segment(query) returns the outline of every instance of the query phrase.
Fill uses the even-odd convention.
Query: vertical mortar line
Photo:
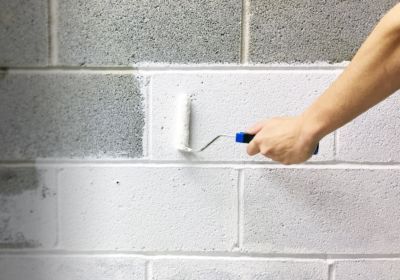
[[[337,139],[338,133],[339,132],[335,131],[333,137],[333,160],[336,161],[337,153]]]
[[[241,40],[240,59],[240,63],[243,64],[247,64],[248,62],[248,58],[250,34],[249,29],[250,31],[250,0],[242,0],[242,4],[241,25]]]
[[[243,241],[244,227],[243,223],[244,221],[244,207],[243,209],[244,203],[244,170],[240,168],[238,176],[238,214],[237,212],[238,218],[237,228],[238,234],[238,240],[237,245],[239,249],[241,249],[243,245]]]
[[[335,265],[334,261],[328,260],[328,280],[335,280]]]
[[[145,280],[151,280],[153,279],[152,270],[152,265],[151,260],[147,260],[145,263]]]
[[[237,172],[236,177],[237,175],[236,182],[235,198],[234,209],[234,228],[235,226],[234,233],[234,238],[235,240],[232,249],[232,251],[240,251],[240,246],[239,248],[240,240],[240,190],[240,179],[242,170],[238,168]]]
[[[49,53],[49,64],[55,66],[53,65],[57,65],[58,61],[58,48],[57,27],[57,0],[48,0],[48,29],[49,47],[48,45]]]

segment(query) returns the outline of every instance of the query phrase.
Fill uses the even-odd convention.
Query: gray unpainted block
[[[140,90],[140,78],[132,75],[90,74],[57,73],[47,74],[9,74],[0,79],[0,141],[0,158],[4,160],[14,160],[44,158],[50,157],[73,158],[84,157],[93,158],[139,157],[143,154],[142,140],[144,123],[143,100]]]
[[[74,0],[59,2],[59,27],[58,31],[60,43],[59,64],[86,64],[123,65],[140,62],[202,63],[211,62],[220,62],[231,63],[239,61],[240,39],[241,1],[233,0],[198,1],[159,0],[155,1],[140,0],[130,1],[116,1]]]
[[[38,188],[39,184],[39,179],[36,175],[36,170],[32,168],[20,168],[16,169],[6,168],[0,168],[0,196],[6,196],[17,195],[22,193],[25,191],[34,190]]]
[[[48,63],[48,0],[0,0],[0,66],[40,65],[44,65]]]
[[[252,63],[291,62],[314,62],[319,61],[338,62],[351,60],[356,51],[372,30],[373,26],[377,23],[381,16],[399,1],[389,0],[376,1],[372,0],[360,1],[352,1],[334,0],[330,1],[298,0],[291,1],[285,0],[280,1],[270,0],[251,0],[251,27],[249,59]]]
[[[15,168],[10,168],[0,167],[0,249],[45,248],[52,248],[56,242],[57,218],[56,195],[56,183],[55,170],[51,169],[40,169],[31,167]]]
[[[145,280],[145,260],[133,257],[105,256],[62,256],[58,255],[52,256],[21,256],[15,255],[13,256],[0,256],[0,269],[1,273],[0,280],[19,280],[23,279],[38,280],[94,280],[92,279],[101,280],[117,279],[120,280]]]

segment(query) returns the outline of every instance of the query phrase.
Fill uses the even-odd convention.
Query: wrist
[[[327,123],[316,115],[315,115],[308,112],[304,112],[300,117],[302,120],[302,137],[305,141],[311,145],[314,145],[319,142],[322,138],[328,134],[325,123]]]

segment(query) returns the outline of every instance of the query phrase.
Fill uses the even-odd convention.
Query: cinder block
[[[48,157],[75,158],[81,157],[92,158],[141,157],[143,152],[142,141],[144,123],[143,98],[140,92],[138,77],[127,75],[51,73],[40,74],[8,74],[0,80],[0,140],[0,159],[7,160],[33,159]]]
[[[49,257],[21,256],[0,256],[0,269],[1,273],[0,280],[18,280],[22,279],[39,280],[45,280],[49,279],[60,280],[93,280],[91,279],[106,280],[114,279],[123,280],[145,280],[145,267],[144,260],[130,257],[100,256],[83,257],[77,256],[53,256]]]
[[[344,261],[340,261],[335,263],[336,268],[335,271],[335,279],[338,280],[398,280],[400,273],[400,262],[397,260],[355,260],[353,261],[349,260]]]
[[[71,1],[59,1],[59,64],[83,64],[124,65],[134,63],[145,62],[186,63],[239,63],[240,41],[241,1],[233,0],[198,1],[149,1],[145,0],[133,1],[116,1],[75,0]]]
[[[181,94],[190,94],[192,101],[191,146],[196,149],[201,147],[216,136],[222,134],[234,135],[237,131],[243,131],[255,123],[266,118],[281,116],[288,116],[300,114],[317,96],[323,92],[338,75],[339,71],[247,71],[211,72],[201,73],[195,72],[187,73],[181,72],[157,74],[153,76],[151,84],[152,92],[152,126],[151,131],[152,135],[151,154],[152,158],[160,160],[193,160],[240,161],[267,160],[263,157],[249,157],[246,152],[246,144],[236,144],[233,138],[223,138],[219,140],[203,152],[191,155],[183,154],[177,151],[174,146],[176,126],[177,97]],[[311,160],[333,160],[333,138],[330,134],[321,142],[320,153]]]
[[[322,261],[276,261],[272,260],[260,261],[253,261],[236,259],[228,260],[209,259],[199,260],[201,259],[193,260],[189,259],[179,260],[167,260],[156,260],[153,264],[153,280],[197,279],[205,279],[209,280],[213,279],[224,280],[243,280],[264,279],[285,280],[289,279],[318,280],[326,280],[328,275],[327,268],[327,264]]]
[[[291,62],[315,62],[319,61],[338,62],[350,60],[371,31],[382,15],[399,1],[393,0],[376,1],[372,0],[360,1],[343,1],[339,0],[325,1],[302,0],[288,1],[262,0],[251,0],[250,42],[249,59],[252,63]]]
[[[0,0],[0,51],[0,66],[40,65],[46,65],[48,62],[48,0]]]
[[[244,251],[268,253],[307,253],[368,254],[377,253],[381,254],[398,253],[400,249],[400,220],[396,218],[400,210],[399,202],[400,192],[400,172],[396,169],[314,169],[310,168],[300,169],[278,168],[280,169],[254,169],[245,171],[244,211],[244,224],[243,245]]]
[[[400,123],[400,116],[399,105],[400,97],[398,92],[391,97],[342,128],[338,131],[337,152],[336,159],[347,161],[372,162],[400,162],[400,133],[399,129]]]
[[[60,206],[60,247],[67,249],[98,250],[169,251],[226,251],[231,249],[235,241],[237,210],[237,172],[229,169],[178,168],[110,167],[91,168],[69,168],[62,171],[59,178]]]
[[[55,245],[56,239],[57,211],[56,200],[55,173],[53,169],[25,168],[10,168],[0,167],[0,249],[44,248],[50,248]]]

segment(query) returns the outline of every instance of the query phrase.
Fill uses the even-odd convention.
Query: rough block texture
[[[183,73],[159,74],[154,75],[151,83],[152,107],[152,141],[150,155],[154,159],[212,160],[266,160],[262,157],[250,158],[246,152],[246,145],[234,143],[234,139],[222,138],[201,153],[190,155],[180,153],[174,146],[176,125],[177,97],[181,94],[189,94],[192,100],[191,129],[190,134],[192,147],[197,149],[203,146],[216,136],[222,134],[234,135],[236,132],[243,131],[258,121],[270,117],[299,114],[325,89],[338,74],[338,71],[274,71],[252,72],[248,71],[238,72],[224,72],[209,73]],[[333,160],[333,138],[330,134],[321,143],[320,154],[314,157],[313,160]]]
[[[335,263],[335,280],[398,280],[400,276],[400,260],[359,260],[353,261],[347,260]]]
[[[144,122],[143,99],[139,89],[138,78],[131,75],[79,74],[9,74],[0,79],[0,143],[0,159],[7,160],[33,159],[45,157],[61,157],[65,158],[88,157],[92,158],[107,157],[140,157],[142,153],[142,139]]]
[[[36,280],[94,280],[109,280],[113,279],[118,280],[145,280],[145,269],[144,260],[127,257],[82,257],[76,256],[70,257],[66,256],[36,257],[1,256],[0,261],[1,280],[19,280],[23,279]]]
[[[221,251],[230,250],[236,241],[237,199],[237,172],[229,169],[164,168],[120,168],[106,167],[102,168],[68,168],[61,172],[59,179],[60,207],[60,247],[67,248],[94,250],[130,250],[139,251],[143,250],[196,251]]]
[[[48,5],[48,0],[0,0],[0,66],[40,65],[45,65],[48,61]]]
[[[400,133],[399,129],[400,123],[400,114],[399,107],[400,95],[397,93],[391,97],[339,130],[338,133],[337,154],[336,158],[339,160],[365,162],[400,162],[400,144],[399,146]]]
[[[197,279],[212,280],[246,280],[261,279],[286,280],[290,279],[307,280],[327,280],[328,273],[327,270],[327,264],[321,261],[249,261],[239,260],[223,261],[214,259],[208,260],[158,260],[153,263],[153,280]]]
[[[372,0],[360,1],[347,1],[337,0],[327,1],[299,0],[291,1],[283,0],[279,1],[273,0],[252,0],[250,10],[251,15],[250,30],[250,41],[249,60],[253,63],[300,62],[311,62],[322,61],[337,62],[350,60],[383,14],[399,1],[393,0],[376,1]]]
[[[57,209],[56,204],[55,171],[50,169],[26,168],[10,168],[0,167],[0,249],[48,248],[54,247],[56,241]]]
[[[284,253],[358,253],[362,254],[381,253],[400,253],[400,221],[399,217],[400,207],[398,202],[400,195],[400,174],[398,169],[383,169],[379,170],[357,169],[283,169],[267,169],[245,170],[244,213],[244,223],[243,246],[245,251],[269,253],[279,252]]]
[[[400,279],[400,143],[398,99],[396,95],[320,142],[320,153],[303,165],[283,167],[261,156],[249,157],[246,152],[247,145],[235,143],[234,138],[221,138],[202,153],[182,154],[175,147],[177,100],[180,94],[189,94],[192,102],[191,147],[196,150],[220,134],[234,135],[261,120],[273,117],[300,115],[337,77],[348,63],[330,64],[350,60],[364,39],[382,15],[398,1],[347,0],[215,0],[209,1],[143,0],[0,0],[0,280],[109,280],[373,280]]]
[[[183,1],[175,0],[163,1],[159,0],[153,1],[142,0],[138,1],[116,1],[75,0],[71,1],[59,1],[59,38],[60,42],[59,59],[59,64],[102,64],[111,65],[128,64],[140,62],[205,63],[239,63],[240,37],[241,1],[233,0],[199,1]]]

